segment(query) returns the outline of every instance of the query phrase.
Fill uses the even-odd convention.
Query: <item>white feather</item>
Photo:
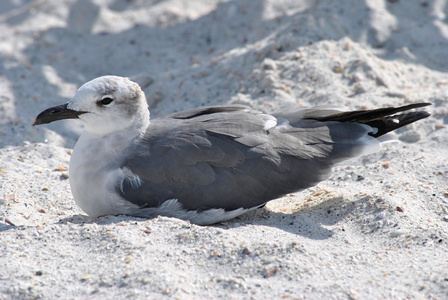
[[[177,199],[171,199],[162,203],[159,207],[141,208],[131,208],[126,211],[126,213],[134,216],[141,216],[146,218],[151,217],[156,217],[160,215],[164,216],[173,217],[185,220],[188,220],[192,223],[200,225],[207,225],[229,220],[259,207],[259,206],[248,208],[240,208],[231,211],[227,211],[221,208],[210,209],[203,211],[198,211],[186,210]]]

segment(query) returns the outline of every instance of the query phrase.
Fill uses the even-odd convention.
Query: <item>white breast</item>
[[[123,176],[119,163],[119,159],[116,153],[121,153],[128,144],[114,134],[113,138],[99,138],[88,133],[84,133],[78,141],[73,151],[70,163],[69,172],[69,179],[72,192],[75,202],[90,216],[94,217],[112,214],[125,214],[128,209],[137,207],[136,205],[122,199],[115,191],[116,183],[121,181]],[[113,142],[118,138],[119,144]]]

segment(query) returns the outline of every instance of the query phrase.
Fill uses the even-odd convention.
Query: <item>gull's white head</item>
[[[83,124],[88,132],[93,134],[104,135],[114,132],[123,130],[132,126],[136,127],[140,130],[145,130],[149,122],[149,111],[145,96],[139,85],[127,78],[116,76],[103,76],[92,80],[82,85],[72,99],[66,104],[54,107],[46,110],[37,117],[34,125],[49,123],[57,120],[73,118],[79,119]]]

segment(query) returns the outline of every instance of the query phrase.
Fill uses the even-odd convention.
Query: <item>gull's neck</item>
[[[100,134],[86,130],[83,132],[74,148],[70,164],[74,166],[77,164],[79,165],[87,162],[92,163],[98,167],[100,167],[101,162],[117,161],[118,157],[122,158],[127,148],[143,136],[150,122],[148,109],[143,109],[139,114],[135,115],[131,121],[129,126],[123,129],[114,131],[106,134]]]
[[[144,134],[149,124],[149,110],[148,113],[133,119],[131,125],[121,130],[112,132],[107,134],[96,134],[86,130],[81,136],[74,148],[69,167],[70,184],[73,196],[77,204],[86,212],[91,216],[96,216],[115,213],[118,211],[123,211],[123,202],[114,194],[114,187],[116,183],[122,176],[120,169],[121,164],[125,161],[130,150],[133,144],[137,142]]]

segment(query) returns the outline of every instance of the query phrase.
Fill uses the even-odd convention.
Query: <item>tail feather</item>
[[[406,111],[412,109],[431,105],[431,103],[417,103],[399,107],[391,107],[368,110],[361,110],[337,113],[329,116],[312,118],[313,119],[321,121],[327,121],[350,122],[365,124],[377,129],[377,131],[369,134],[375,138],[424,118],[428,117],[430,114],[425,111],[421,111],[409,112],[401,114],[397,114],[395,113]]]

